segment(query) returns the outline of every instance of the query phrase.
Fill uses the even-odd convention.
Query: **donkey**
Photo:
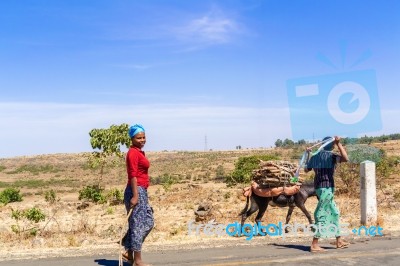
[[[247,197],[246,201],[246,205],[239,215],[241,215],[241,223],[242,227],[247,218],[251,215],[258,210],[259,211],[255,219],[256,223],[260,222],[263,216],[267,209],[268,205],[282,207],[289,207],[289,209],[286,218],[286,224],[288,224],[290,220],[293,210],[296,206],[301,209],[306,216],[309,222],[309,224],[313,224],[313,220],[311,216],[305,207],[305,203],[308,198],[312,196],[317,196],[313,183],[308,182],[302,184],[299,192],[293,195],[289,196],[282,194],[278,196],[272,197],[263,197],[259,196],[254,193]],[[249,197],[251,201],[250,207],[248,210],[249,202]],[[289,228],[286,227],[286,233]]]

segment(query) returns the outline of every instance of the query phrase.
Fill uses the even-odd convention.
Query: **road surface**
[[[323,242],[322,246],[328,249],[326,253],[309,253],[309,241],[287,244],[287,243],[225,247],[223,248],[201,249],[174,250],[153,252],[147,252],[143,254],[145,261],[154,265],[170,265],[197,266],[201,265],[214,266],[257,265],[270,265],[278,263],[285,265],[361,265],[365,266],[370,265],[400,265],[400,238],[376,238],[365,240],[354,240],[351,246],[346,249],[336,249],[327,242]],[[114,254],[103,255],[63,258],[55,258],[23,260],[1,261],[0,265],[15,266],[26,266],[30,265],[49,266],[118,266],[118,256]],[[128,266],[130,264],[124,263],[124,266]]]

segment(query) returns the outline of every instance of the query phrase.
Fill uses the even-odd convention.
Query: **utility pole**
[[[205,140],[204,151],[207,151],[208,150],[207,143],[207,135],[205,135]]]

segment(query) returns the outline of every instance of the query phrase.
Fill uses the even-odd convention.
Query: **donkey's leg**
[[[297,204],[296,202],[296,206],[301,209],[302,212],[304,213],[308,220],[309,224],[313,224],[313,222],[312,218],[310,214],[305,207],[304,203],[301,203]]]
[[[271,198],[266,198],[260,197],[257,202],[259,207],[259,211],[255,219],[256,224],[257,223],[262,221],[261,220],[265,213],[267,209],[270,199]]]
[[[289,224],[289,222],[291,218],[291,216],[293,212],[295,206],[294,205],[290,205],[288,211],[286,218],[286,222],[285,225]],[[285,233],[288,233],[289,231],[288,227],[285,226]]]
[[[269,199],[267,198],[260,198],[258,202],[259,204],[259,211],[255,219],[255,222],[256,224],[261,223],[261,220],[265,213],[267,209],[269,203]],[[260,230],[264,233],[260,235],[265,235],[267,233],[265,228],[263,228]]]

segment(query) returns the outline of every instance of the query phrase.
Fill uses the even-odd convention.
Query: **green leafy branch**
[[[129,126],[125,123],[120,125],[112,125],[108,128],[104,129],[93,129],[89,132],[91,147],[96,150],[90,154],[88,159],[88,163],[90,167],[95,169],[100,167],[100,175],[98,181],[98,187],[100,187],[102,180],[104,172],[104,168],[108,165],[114,167],[123,156],[123,154],[121,151],[121,146],[126,146],[124,147],[129,148],[131,141],[128,134],[128,130]]]
[[[39,223],[41,221],[45,221],[46,217],[46,216],[39,208],[33,207],[33,208],[25,210],[15,210],[11,208],[11,217],[16,220],[16,224],[11,226],[12,231],[17,234],[20,235],[25,232],[29,232],[29,235],[34,236],[36,236],[39,231],[39,229],[35,224]],[[25,227],[21,228],[20,222],[26,220],[29,224],[29,228]]]

